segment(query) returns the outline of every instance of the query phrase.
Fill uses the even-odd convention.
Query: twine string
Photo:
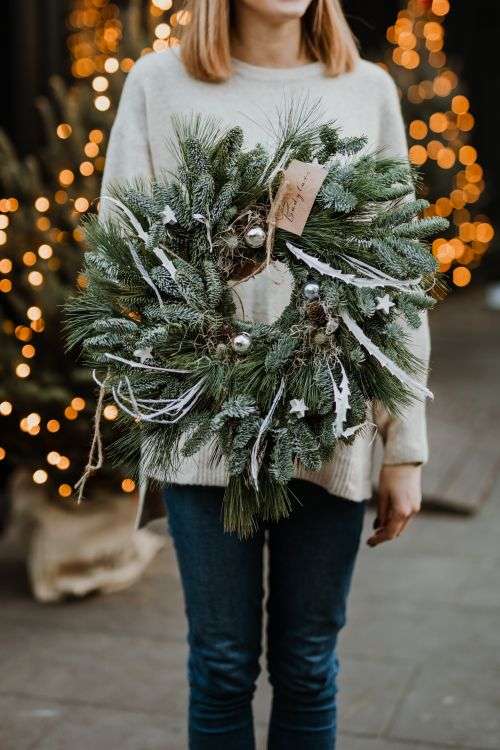
[[[266,267],[270,264],[276,228],[277,218],[279,212],[287,194],[289,186],[289,181],[284,177],[278,189],[275,197],[273,199],[272,186],[271,181],[268,186],[269,192],[270,208],[267,221],[268,221],[268,231],[266,241]],[[278,171],[285,175],[285,170],[282,168]]]
[[[83,493],[86,483],[90,476],[101,468],[103,464],[103,453],[101,429],[100,428],[103,410],[103,406],[106,387],[106,383],[110,376],[109,370],[100,385],[99,395],[94,416],[94,431],[88,458],[84,472],[78,481],[74,484],[74,489],[78,490],[77,501],[79,505],[82,501]],[[97,454],[97,460],[94,459]]]

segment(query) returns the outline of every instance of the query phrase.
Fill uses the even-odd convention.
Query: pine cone
[[[326,325],[327,319],[322,303],[317,301],[312,301],[307,305],[306,310],[309,319],[313,322],[319,327]]]

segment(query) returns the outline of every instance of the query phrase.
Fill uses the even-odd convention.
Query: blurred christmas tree
[[[471,271],[479,265],[494,236],[494,231],[487,217],[478,211],[485,188],[483,169],[479,163],[477,151],[471,143],[475,121],[470,109],[470,103],[462,88],[457,72],[448,63],[445,47],[445,20],[453,5],[449,0],[409,0],[399,13],[395,24],[388,29],[387,38],[391,44],[384,62],[401,91],[403,108],[409,127],[410,158],[423,174],[425,195],[432,202],[427,214],[449,217],[451,221],[450,232],[435,241],[433,250],[443,272],[450,271],[455,286],[465,286],[471,281]]]
[[[174,12],[171,0],[156,0],[147,7],[139,0],[131,1],[125,14],[110,0],[74,0],[68,20],[71,72],[76,81],[69,86],[59,79],[51,81],[52,97],[38,102],[46,134],[46,145],[36,157],[19,160],[7,136],[0,132],[0,191],[4,196],[0,201],[0,286],[2,318],[0,332],[0,416],[1,422],[0,459],[29,468],[36,483],[47,484],[47,488],[63,497],[71,497],[74,484],[86,462],[92,428],[91,421],[95,406],[95,389],[87,371],[65,355],[62,332],[62,305],[75,283],[84,284],[86,280],[76,277],[82,264],[84,237],[79,224],[83,215],[94,210],[104,164],[107,139],[124,78],[138,56],[177,43],[173,26],[186,21],[185,15]],[[116,487],[131,492],[135,483],[125,477],[112,477]],[[106,406],[104,426],[117,417],[116,407]],[[155,38],[151,49],[144,40]]]

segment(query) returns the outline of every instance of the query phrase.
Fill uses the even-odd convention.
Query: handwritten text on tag
[[[286,230],[298,236],[301,236],[317,195],[327,175],[327,169],[319,163],[307,162],[292,160],[284,172],[283,179],[275,197],[274,202],[277,211],[276,216],[276,227]]]

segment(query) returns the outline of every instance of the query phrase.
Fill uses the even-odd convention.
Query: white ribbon
[[[163,266],[169,273],[173,280],[175,280],[177,271],[173,263],[167,256],[163,250],[159,247],[154,247],[153,252],[158,258]]]
[[[150,404],[155,404],[153,400],[136,398],[129,380],[126,376],[124,379],[129,393],[129,397],[123,394],[123,383],[121,379],[116,387],[111,387],[114,400],[121,409],[134,418],[143,421],[160,424],[173,424],[181,420],[192,408],[204,390],[206,377],[201,378],[197,383],[189,388],[180,396],[173,399],[159,399],[156,403],[156,407],[161,403],[167,404],[159,409]],[[128,408],[127,404],[131,404],[132,409]]]
[[[350,408],[349,398],[350,394],[349,381],[345,369],[339,359],[336,360],[341,370],[341,382],[339,387],[334,378],[329,363],[327,365],[333,388],[336,411],[335,422],[335,433],[337,438],[344,437],[349,430],[344,430],[344,426],[347,416],[347,412]]]
[[[251,476],[255,488],[258,492],[258,475],[259,469],[258,454],[262,438],[270,423],[275,410],[285,388],[285,380],[282,378],[279,388],[274,398],[270,408],[260,427],[256,440],[252,449],[251,458]]]
[[[139,257],[137,253],[131,244],[127,242],[128,247],[137,268],[141,274],[146,283],[152,288],[159,302],[160,308],[164,307],[163,301],[159,291],[151,278]]]
[[[135,396],[129,378],[126,376],[119,381],[117,386],[111,386],[111,392],[115,403],[128,415],[138,420],[161,424],[174,424],[184,417],[192,408],[205,389],[206,376],[203,377],[180,396],[173,399],[142,399]],[[105,385],[98,379],[94,369],[92,377],[101,388]],[[128,397],[122,392],[125,385],[128,391]],[[165,405],[158,409],[159,404]]]
[[[364,333],[360,327],[351,317],[347,312],[340,312],[339,315],[346,326],[364,348],[374,357],[375,357],[381,366],[386,368],[401,382],[421,395],[433,399],[433,394],[425,385],[412,377],[382,352],[370,338]]]
[[[413,287],[417,287],[421,284],[422,276],[407,280],[399,280],[372,266],[371,265],[360,260],[347,255],[341,254],[341,257],[351,265],[363,273],[370,278],[380,280],[386,281],[385,286],[393,286],[398,289],[410,291]]]
[[[110,196],[105,195],[101,197],[101,200],[108,200],[117,206],[126,215],[136,232],[139,237],[146,243],[149,238],[149,234],[145,231],[140,223],[129,208],[122,202],[120,200]]]
[[[352,265],[359,266],[358,270],[361,270],[368,278],[364,278],[351,274],[346,274],[338,269],[334,269],[328,264],[309,254],[287,241],[286,245],[292,254],[307,265],[322,274],[338,280],[338,281],[361,288],[391,287],[405,291],[418,284],[421,279],[415,279],[408,281],[404,281],[396,279],[368,265],[347,256],[342,256]]]
[[[188,374],[192,372],[191,370],[180,369],[166,368],[150,365],[132,360],[127,359],[120,356],[109,353],[105,353],[104,356],[109,359],[115,360],[128,365],[135,368],[147,370],[152,370],[160,372],[169,372],[179,374]]]
[[[129,208],[120,200],[110,196],[104,195],[100,200],[108,200],[114,204],[126,215],[140,239],[146,244],[149,242],[150,237],[149,233],[145,231],[140,223]],[[129,248],[138,269],[145,280],[153,289],[159,300],[161,307],[163,304],[161,297],[157,289],[143,265],[134,249],[129,244]],[[162,264],[168,271],[175,281],[176,271],[175,266],[160,247],[156,247],[151,250],[158,258]]]

